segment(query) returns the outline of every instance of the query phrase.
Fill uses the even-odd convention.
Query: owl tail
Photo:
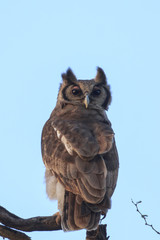
[[[65,231],[79,230],[82,229],[93,230],[97,229],[99,223],[101,212],[99,211],[92,211],[91,207],[86,205],[88,204],[87,203],[83,201],[81,197],[73,194],[73,193],[66,191],[65,190],[64,204],[61,220],[62,229]]]

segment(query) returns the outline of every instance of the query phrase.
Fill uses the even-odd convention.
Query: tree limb
[[[19,217],[11,213],[7,210],[4,208],[0,206],[0,222],[6,226],[20,230],[28,232],[35,231],[46,231],[57,230],[61,230],[60,217],[59,213],[54,214],[53,216],[41,217],[36,217],[25,219]]]
[[[39,217],[41,216],[25,219],[21,218],[13,214],[1,206],[0,207],[0,223],[1,223],[6,226],[4,226],[0,225],[0,234],[3,238],[7,238],[11,240],[30,240],[31,238],[25,234],[21,232],[11,229],[12,228],[23,231],[27,232],[38,231],[46,231],[61,230],[61,220],[60,215],[58,212],[51,216]],[[99,225],[98,229],[94,231],[87,231],[86,238],[86,240],[106,240],[110,238],[106,236],[106,225]]]
[[[31,240],[31,238],[25,234],[21,232],[11,229],[5,226],[0,225],[0,236],[4,237],[2,238],[7,238],[11,240]]]

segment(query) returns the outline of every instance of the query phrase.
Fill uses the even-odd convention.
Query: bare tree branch
[[[13,214],[1,206],[0,207],[0,223],[1,223],[6,226],[4,226],[0,225],[0,234],[3,238],[7,238],[11,240],[30,240],[31,238],[25,234],[21,232],[11,229],[12,228],[23,231],[27,232],[38,231],[46,231],[61,230],[61,220],[60,215],[57,211],[53,216],[40,217],[36,217],[25,219],[19,217]],[[94,231],[87,231],[86,238],[86,240],[106,240],[110,238],[106,236],[106,225],[99,225],[98,229]]]
[[[28,232],[35,231],[46,231],[57,230],[61,230],[60,217],[59,213],[54,214],[53,216],[41,217],[35,217],[27,219],[24,219],[17,216],[11,213],[7,210],[4,208],[0,206],[0,222],[6,226],[20,230]]]
[[[21,232],[11,229],[5,226],[0,225],[0,236],[4,237],[2,238],[7,238],[11,240],[31,240],[31,238],[25,234]]]
[[[158,234],[160,235],[160,232],[155,229],[152,224],[148,224],[147,219],[148,215],[145,215],[141,213],[138,207],[138,204],[142,203],[142,201],[139,201],[135,203],[131,198],[132,203],[135,205],[137,211],[141,216],[144,220],[146,226],[147,226],[151,227],[153,231],[154,231]]]

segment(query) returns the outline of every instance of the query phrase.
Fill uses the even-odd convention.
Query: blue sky
[[[57,211],[57,203],[49,200],[45,194],[44,171],[44,166],[42,162],[40,144],[42,128],[55,105],[62,73],[70,66],[78,78],[85,79],[93,78],[96,73],[96,66],[102,67],[107,75],[109,84],[111,85],[113,100],[108,112],[109,118],[113,124],[120,158],[120,170],[117,188],[112,199],[112,208],[104,221],[108,226],[108,233],[112,240],[122,239],[126,240],[141,239],[159,239],[159,235],[153,232],[150,228],[145,226],[131,202],[131,197],[135,201],[143,200],[140,206],[142,213],[149,215],[148,221],[160,231],[159,218],[160,210],[159,206],[160,194],[159,186],[160,180],[159,170],[160,166],[159,140],[160,130],[160,46],[160,2],[156,0],[149,1],[145,0],[126,0],[116,1],[100,0],[83,0],[79,1],[67,0],[54,1],[49,0],[43,1],[37,0],[31,1],[8,0],[0,2],[0,82],[1,86],[0,93],[0,107],[1,113],[0,124],[1,168],[0,181],[0,204],[12,212],[22,217],[27,218],[35,216],[51,215]],[[85,239],[85,231],[63,233],[62,231],[29,233],[33,240],[50,239],[75,239],[80,240]]]

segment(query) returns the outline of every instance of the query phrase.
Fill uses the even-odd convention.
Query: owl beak
[[[85,107],[88,108],[89,102],[90,102],[89,97],[90,96],[86,95],[84,101]]]

